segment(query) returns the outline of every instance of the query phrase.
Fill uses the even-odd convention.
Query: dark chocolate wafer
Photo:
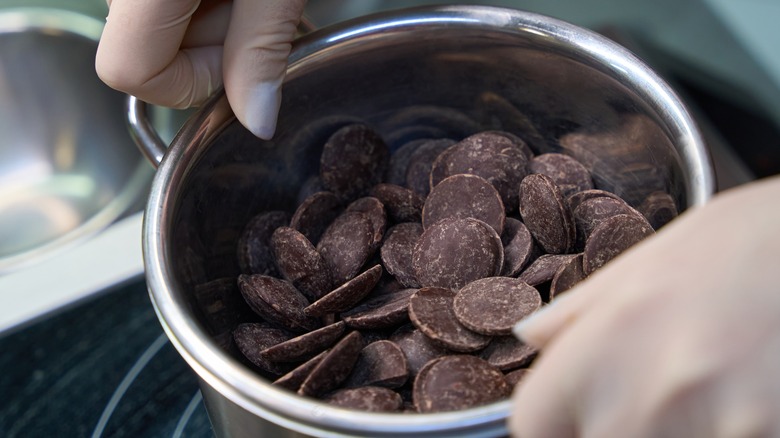
[[[260,352],[260,355],[269,361],[274,362],[298,362],[309,359],[334,344],[345,332],[346,326],[343,321],[339,321],[324,327],[279,343],[267,348]]]
[[[344,213],[337,217],[325,231],[316,247],[328,266],[330,270],[334,286],[339,286],[354,277],[364,265],[374,251],[374,227],[368,216],[360,212],[353,211]]]
[[[504,249],[504,264],[500,275],[512,277],[517,276],[527,264],[538,256],[540,252],[526,226],[520,221],[516,219],[508,217],[505,222],[504,230],[501,236],[502,242]]]
[[[423,206],[425,199],[420,195],[405,187],[385,183],[377,185],[371,189],[370,193],[384,204],[390,217],[396,222],[417,222],[421,220]]]
[[[422,224],[411,222],[397,224],[389,229],[380,251],[381,258],[385,269],[397,279],[403,286],[412,288],[419,287],[413,268],[412,259],[414,248],[417,241],[423,232]]]
[[[564,201],[561,192],[552,180],[544,174],[529,174],[520,184],[519,211],[523,221],[537,242],[546,253],[559,254],[568,252],[573,246],[575,242],[575,228],[573,219],[567,205]]]
[[[401,324],[408,321],[408,311],[409,301],[412,295],[416,294],[417,289],[405,289],[396,292],[379,295],[367,300],[350,310],[341,314],[341,317],[347,325],[355,329],[365,330],[368,329],[380,329],[396,327]]]
[[[271,238],[270,243],[276,262],[283,278],[293,284],[310,301],[317,300],[331,290],[333,286],[329,268],[317,250],[303,234],[290,227],[283,226],[276,229]]]
[[[269,211],[257,215],[248,222],[243,231],[237,245],[237,258],[242,273],[247,274],[277,275],[278,273],[274,257],[270,245],[270,238],[276,228],[289,225],[290,217],[289,213],[282,211]]]
[[[366,386],[357,388],[349,388],[338,390],[332,393],[325,398],[325,402],[335,406],[351,409],[370,412],[393,412],[401,409],[403,401],[400,395],[396,392],[387,388],[375,386]]]
[[[444,139],[439,139],[427,140],[420,143],[414,152],[412,152],[409,158],[408,165],[406,169],[404,183],[399,185],[404,185],[411,190],[426,198],[430,191],[430,173],[434,162],[440,153],[456,143],[453,139]]]
[[[654,233],[652,228],[644,218],[639,218],[634,215],[617,215],[604,220],[594,229],[586,243],[583,255],[583,269],[586,275],[589,275],[630,247]]]
[[[385,174],[389,159],[389,149],[383,140],[374,130],[363,124],[352,124],[344,127],[335,132],[324,145],[320,161],[320,177],[324,186],[344,201],[351,201],[367,193],[369,189],[381,181]]]
[[[515,211],[517,204],[518,188],[521,181],[526,175],[527,155],[509,137],[489,131],[485,131],[469,136],[449,148],[446,154],[440,154],[432,166],[432,172],[444,177],[448,177],[459,174],[470,174],[480,176],[489,182],[497,190],[507,211]],[[433,187],[439,184],[439,181],[434,181]],[[433,170],[441,167],[445,170]]]
[[[451,351],[432,341],[412,324],[405,324],[392,333],[389,340],[395,343],[403,352],[407,360],[410,377],[415,377],[423,366],[430,361],[439,357],[451,354]]]
[[[409,318],[418,329],[435,343],[456,352],[473,352],[485,348],[492,338],[472,331],[459,322],[453,310],[453,302],[456,293],[449,289],[434,287],[421,288],[410,300],[409,307]]]
[[[381,340],[366,345],[361,352],[350,375],[343,384],[344,387],[379,386],[390,388],[397,388],[402,386],[407,380],[409,374],[407,360],[405,355],[398,345],[388,340]]]
[[[376,250],[380,246],[385,234],[387,225],[387,213],[385,207],[379,199],[369,196],[355,200],[347,206],[346,211],[350,212],[353,211],[360,212],[366,215],[372,225],[373,235],[373,240],[372,245]]]
[[[539,257],[521,273],[518,279],[524,281],[533,287],[552,280],[561,265],[576,257],[576,254],[546,254]]]
[[[668,193],[660,191],[656,191],[649,194],[638,208],[637,208],[649,222],[655,230],[657,230],[678,216],[678,210],[674,199]]]
[[[322,234],[334,219],[340,214],[343,209],[343,204],[333,193],[325,191],[321,191],[313,194],[306,198],[297,208],[290,221],[290,226],[303,234],[312,244],[317,245]]]
[[[537,156],[530,160],[528,164],[529,173],[534,173],[543,174],[551,178],[559,188],[564,198],[574,193],[586,190],[593,189],[593,181],[587,168],[574,158],[565,154],[557,153],[546,153]]]
[[[292,369],[294,365],[269,361],[266,357],[262,355],[262,351],[267,348],[285,341],[292,338],[293,334],[285,330],[270,327],[261,323],[244,323],[238,325],[233,332],[233,337],[238,350],[253,364],[262,370],[273,375],[280,375],[286,373]]]
[[[480,176],[467,174],[458,174],[442,180],[431,192],[425,200],[422,212],[422,223],[426,229],[437,221],[447,218],[453,218],[460,219],[469,217],[481,220],[491,226],[499,235],[502,233],[506,216],[504,206],[500,195],[490,183]]]
[[[338,342],[334,347],[330,349],[304,380],[298,390],[299,395],[314,397],[321,396],[339,387],[346,379],[352,371],[355,363],[364,345],[361,333],[353,331]]]
[[[473,281],[459,290],[453,299],[453,312],[459,322],[472,331],[488,336],[507,335],[511,333],[512,328],[518,321],[539,309],[542,303],[541,296],[535,288],[520,280],[509,277],[490,277]]]
[[[480,352],[480,357],[487,361],[492,365],[503,371],[529,366],[537,354],[537,349],[529,345],[524,343],[512,335],[495,337],[488,346]]]
[[[309,305],[304,309],[304,313],[309,316],[323,316],[327,314],[340,312],[351,309],[357,303],[367,296],[376,285],[382,274],[382,269],[381,265],[376,265],[353,278]]]
[[[511,388],[506,381],[503,374],[498,369],[487,362],[475,356],[465,355],[454,355],[440,358],[433,361],[420,372],[414,383],[413,396],[415,405],[419,413],[425,413],[453,411],[471,408],[491,403],[508,397],[511,392]]]
[[[303,382],[317,365],[325,357],[327,350],[306,361],[280,377],[273,381],[274,385],[282,387],[292,391],[297,392]]]
[[[568,290],[581,281],[586,278],[583,266],[583,257],[581,253],[580,255],[562,263],[556,272],[552,280],[550,287],[550,300],[552,300],[563,293]]]
[[[493,228],[481,221],[473,218],[458,219],[448,218],[439,221],[429,226],[420,237],[413,252],[413,266],[418,283],[423,286],[435,286],[449,288],[459,288],[472,281],[482,278],[499,275],[503,266],[503,247],[499,236]]]
[[[291,331],[299,333],[317,329],[320,325],[318,319],[307,316],[302,310],[310,304],[302,293],[300,293],[290,282],[272,277],[260,275],[242,275],[238,279],[238,284],[242,295],[253,311],[268,321],[279,325]]]

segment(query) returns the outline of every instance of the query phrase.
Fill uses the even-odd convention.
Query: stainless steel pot
[[[597,182],[637,202],[650,191],[662,190],[671,195],[681,209],[702,204],[713,194],[713,176],[704,143],[687,110],[669,87],[650,69],[626,50],[594,33],[548,17],[507,9],[462,6],[418,8],[367,17],[311,33],[295,41],[290,59],[276,138],[269,142],[257,140],[236,121],[223,92],[218,93],[185,124],[167,151],[144,122],[143,104],[131,98],[129,112],[136,139],[159,166],[146,211],[143,244],[148,285],[157,314],[170,339],[202,381],[203,394],[215,431],[220,436],[290,436],[300,434],[338,436],[494,436],[506,434],[505,420],[510,410],[509,400],[460,412],[421,415],[371,414],[343,410],[275,388],[223,348],[226,333],[217,333],[199,308],[195,286],[212,279],[235,276],[239,272],[233,250],[242,227],[252,215],[268,209],[291,209],[308,178],[318,172],[319,152],[325,138],[337,128],[357,119],[374,125],[393,146],[414,137],[433,135],[463,136],[482,128],[520,131],[540,151],[566,150],[590,165]]]
[[[154,173],[124,134],[122,104],[124,96],[101,82],[93,70],[95,53],[104,22],[88,15],[59,8],[54,1],[51,7],[0,7],[0,169],[0,275],[16,273],[85,242],[134,208],[139,208]]]

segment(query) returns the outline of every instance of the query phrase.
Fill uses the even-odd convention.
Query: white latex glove
[[[96,70],[100,78],[111,87],[153,104],[176,108],[185,108],[199,105],[223,82],[228,99],[239,121],[259,138],[270,139],[274,134],[280,101],[280,90],[292,41],[306,2],[301,0],[130,0],[109,0],[109,12],[96,57]]]
[[[513,435],[521,438],[612,437],[780,437],[780,214],[780,178],[775,177],[719,194],[710,204],[686,213],[654,236],[637,245],[561,297],[558,301],[519,324],[514,333],[542,350],[534,370],[516,390],[510,424]]]

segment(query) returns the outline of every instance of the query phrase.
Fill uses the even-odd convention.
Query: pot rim
[[[250,412],[289,429],[312,435],[322,434],[348,436],[415,434],[419,436],[498,435],[507,433],[505,421],[510,411],[510,400],[461,411],[431,414],[363,413],[335,407],[277,388],[231,357],[213,342],[196,321],[190,318],[175,292],[180,286],[172,274],[167,236],[185,178],[206,144],[234,119],[223,91],[219,91],[185,125],[173,141],[155,176],[145,215],[143,235],[143,248],[148,286],[156,313],[171,342],[202,380],[231,401]],[[411,26],[471,26],[518,33],[531,33],[555,39],[563,46],[583,53],[607,72],[625,83],[656,111],[664,124],[674,127],[680,156],[687,185],[688,207],[704,204],[714,192],[714,175],[703,140],[692,118],[678,97],[660,77],[626,49],[593,32],[559,20],[538,14],[510,9],[484,6],[432,6],[387,12],[351,20],[300,38],[293,44],[288,73],[294,72],[300,63],[330,47],[369,35]]]

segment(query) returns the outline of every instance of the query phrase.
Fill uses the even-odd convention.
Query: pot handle
[[[162,140],[149,119],[147,109],[147,104],[134,96],[128,95],[126,101],[126,120],[131,137],[142,153],[155,168],[159,166],[167,149],[166,143]]]
[[[126,101],[126,120],[131,137],[142,153],[155,168],[159,166],[167,149],[167,145],[161,138],[152,124],[148,116],[147,104],[134,96],[128,95]],[[298,26],[298,36],[306,34],[311,32],[317,28],[306,15],[302,16]]]

